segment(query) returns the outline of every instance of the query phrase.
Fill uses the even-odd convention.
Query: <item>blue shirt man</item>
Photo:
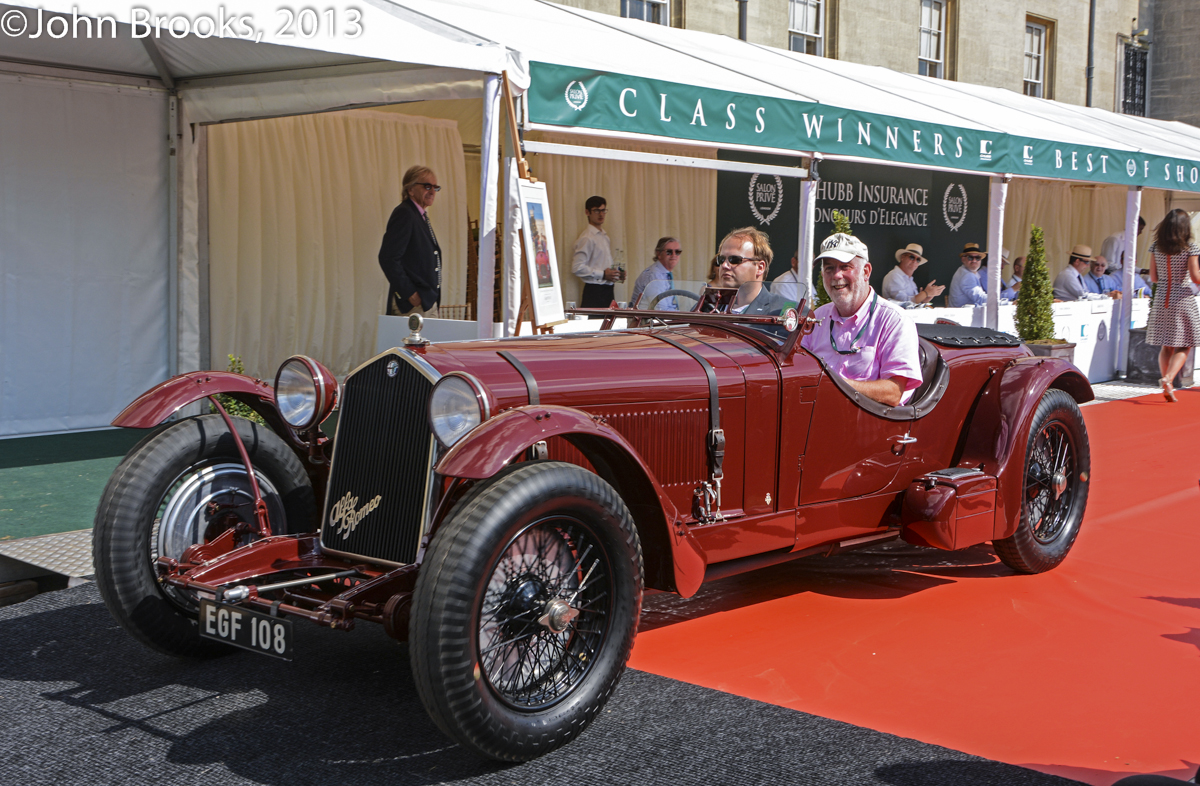
[[[673,271],[679,263],[682,253],[680,241],[673,237],[668,236],[659,239],[656,247],[653,264],[642,272],[635,281],[630,302],[640,309],[652,308],[651,303],[655,297],[673,287]],[[653,308],[660,310],[678,310],[675,296],[662,298]]]
[[[1090,270],[1083,278],[1084,284],[1088,291],[1096,294],[1107,295],[1111,292],[1121,290],[1120,282],[1114,277],[1106,273],[1107,263],[1103,256],[1098,256],[1089,263]]]
[[[950,307],[957,307],[983,305],[987,302],[987,293],[979,274],[979,270],[986,256],[977,243],[966,243],[960,255],[962,265],[955,273],[950,284],[949,301]]]

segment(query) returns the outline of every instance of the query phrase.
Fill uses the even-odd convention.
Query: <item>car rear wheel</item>
[[[1020,520],[1014,535],[994,542],[996,553],[1006,565],[1020,573],[1040,573],[1054,568],[1064,559],[1075,541],[1086,506],[1090,471],[1090,451],[1087,433],[1079,407],[1071,396],[1062,390],[1052,389],[1046,392],[1039,402],[1031,425],[1024,470]]]
[[[187,419],[160,430],[136,446],[119,465],[107,485],[98,508],[93,533],[93,554],[98,588],[110,613],[130,634],[152,648],[178,657],[208,657],[231,651],[225,645],[199,637],[195,601],[189,594],[161,586],[156,579],[155,561],[161,556],[178,559],[188,546],[209,541],[241,522],[254,522],[253,492],[233,438],[220,414]],[[315,502],[309,479],[294,452],[271,429],[234,416],[233,420],[250,457],[275,535],[311,529],[315,516]],[[254,538],[249,534],[240,537],[244,543]]]
[[[631,650],[640,613],[643,575],[642,556],[635,525],[623,501],[606,481],[577,466],[559,462],[518,463],[474,489],[458,503],[434,537],[421,568],[414,594],[410,624],[410,658],[418,693],[431,718],[448,736],[484,757],[510,761],[531,760],[572,740],[593,720],[615,689]]]

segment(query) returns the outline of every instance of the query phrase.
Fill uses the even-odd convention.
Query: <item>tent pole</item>
[[[493,310],[493,286],[495,271],[495,253],[499,173],[496,168],[499,163],[499,129],[501,117],[500,94],[500,76],[493,74],[487,74],[484,81],[483,124],[481,143],[481,176],[479,240],[476,314],[479,338],[492,338],[494,318]]]
[[[179,144],[181,140],[179,110],[179,98],[173,94],[168,97],[168,257],[168,377],[172,377],[179,373],[179,354],[181,338],[179,328],[179,232],[179,190],[180,186],[179,169],[182,158],[179,154]]]
[[[806,277],[808,306],[809,309],[815,308],[815,275],[813,269],[813,262],[815,239],[815,208],[817,187],[820,180],[818,172],[818,160],[814,154],[810,159],[807,178],[801,180],[800,197],[798,243],[797,252],[798,268],[797,272],[803,271]]]
[[[997,331],[999,322],[998,313],[1001,283],[1005,204],[1008,185],[1011,175],[991,176],[989,200],[990,205],[988,225],[987,250],[989,261],[988,267],[987,298],[985,309],[985,326]]]
[[[1126,377],[1128,369],[1133,289],[1133,279],[1136,261],[1138,219],[1140,214],[1142,190],[1140,186],[1131,186],[1127,192],[1127,205],[1126,210],[1124,260],[1121,273],[1122,279],[1122,297],[1117,302],[1115,308],[1119,319],[1118,338],[1116,352],[1116,377],[1122,379]]]

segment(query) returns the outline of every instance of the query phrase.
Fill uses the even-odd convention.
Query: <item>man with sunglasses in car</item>
[[[378,257],[379,263],[389,283],[387,314],[397,316],[417,313],[427,318],[438,317],[441,281],[441,251],[427,212],[441,188],[433,171],[426,166],[416,165],[406,171],[402,181],[403,201],[393,211],[389,219]]]
[[[750,315],[778,315],[789,304],[786,299],[772,292],[769,286],[764,286],[764,278],[773,258],[768,235],[750,226],[732,230],[721,242],[716,262],[717,268],[713,286],[724,288],[737,288],[738,292],[729,309],[730,313]]]
[[[890,406],[907,405],[913,392],[922,382],[917,331],[914,323],[906,317],[898,306],[879,296],[870,285],[871,267],[867,248],[858,238],[838,232],[826,239],[816,260],[820,264],[823,283],[831,301],[815,310],[816,328],[801,339],[801,346],[822,360],[830,373],[840,376],[855,390],[874,401]]]

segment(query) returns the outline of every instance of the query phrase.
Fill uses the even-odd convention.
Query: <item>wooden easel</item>
[[[521,250],[521,262],[520,269],[522,281],[522,293],[517,320],[518,333],[527,316],[535,334],[552,334],[554,326],[565,322],[560,322],[544,325],[537,323],[535,311],[533,307],[531,286],[528,273],[528,260],[523,229],[518,231]],[[518,177],[533,183],[538,181],[530,173],[519,138],[514,102],[506,70],[502,75],[503,96],[518,168]]]

